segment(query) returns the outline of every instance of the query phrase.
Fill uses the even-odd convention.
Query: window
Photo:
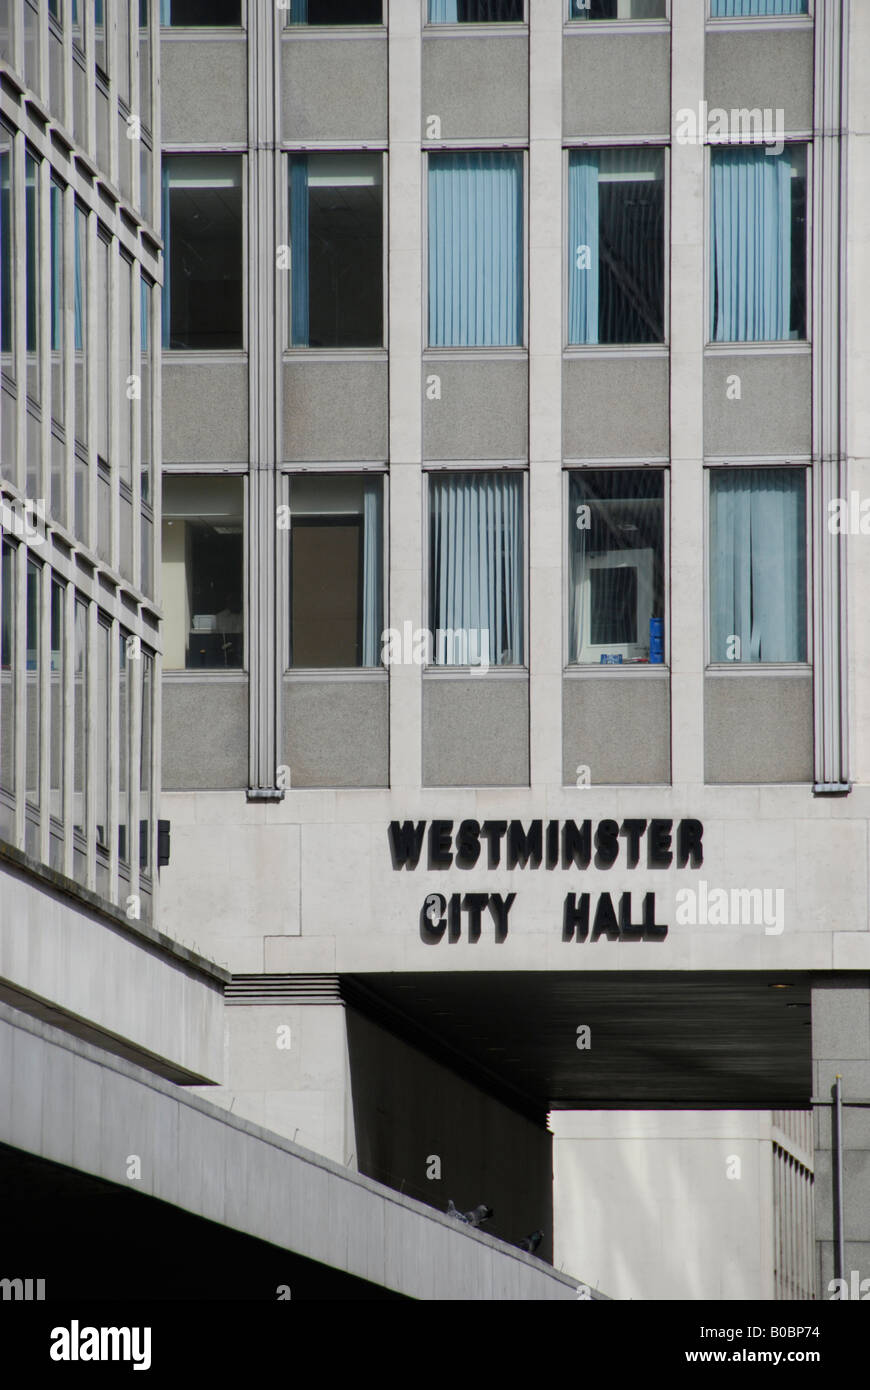
[[[58,822],[63,823],[65,697],[64,665],[65,659],[64,637],[66,622],[66,590],[64,584],[52,577],[51,590],[51,663],[50,686],[50,815]]]
[[[664,152],[652,149],[573,150],[569,157],[569,344],[628,344],[664,341]]]
[[[288,7],[284,22],[289,25],[380,25],[383,21],[382,0],[284,0]]]
[[[13,207],[11,172],[13,137],[8,127],[0,122],[0,351],[3,355],[3,370],[14,375],[14,362],[12,357],[14,346],[14,284],[12,251]]]
[[[570,664],[661,664],[664,660],[664,476],[662,470],[582,470],[571,474],[569,489],[569,627],[568,660]]]
[[[40,399],[40,345],[39,341],[41,285],[39,258],[39,174],[36,160],[27,152],[25,160],[25,341],[27,356],[27,391],[35,401]]]
[[[523,0],[429,0],[428,13],[429,24],[462,23],[521,22],[524,18],[523,7]]]
[[[164,301],[164,347],[183,349],[230,349],[243,347],[241,158],[233,156],[169,156],[163,164]]]
[[[383,342],[383,250],[382,155],[376,154],[294,155],[290,161],[291,345],[311,347],[355,347],[380,346]]]
[[[522,155],[515,153],[435,153],[429,156],[428,196],[429,346],[521,345],[523,340],[523,252]]]
[[[101,71],[104,75],[108,75],[108,65],[106,35],[106,28],[104,12],[104,0],[93,0],[94,12],[95,61],[97,69]]]
[[[117,772],[119,825],[118,830],[118,857],[122,864],[127,865],[130,859],[130,846],[128,832],[132,788],[130,780],[130,746],[132,723],[132,698],[135,680],[136,662],[128,661],[127,652],[128,633],[119,628],[118,654],[119,668],[119,734]]]
[[[290,665],[303,668],[374,667],[381,665],[383,618],[383,478],[379,475],[314,475],[294,476],[290,481]]]
[[[163,27],[241,27],[241,0],[160,0],[160,22]]]
[[[770,149],[746,146],[712,149],[712,208],[711,337],[713,341],[771,341],[806,338],[807,159],[806,146],[797,145],[775,155]]]
[[[88,262],[88,220],[85,212],[77,203],[74,218],[74,334],[75,438],[86,445],[88,441],[87,379],[88,356],[87,350]]]
[[[570,0],[570,19],[575,20],[638,20],[663,19],[667,17],[666,0]]]
[[[517,472],[446,472],[429,474],[429,606],[433,664],[452,666],[522,665],[524,657],[523,475]]]
[[[241,477],[166,475],[163,484],[162,559],[162,589],[165,614],[164,637],[164,669],[241,668],[243,664],[243,506]]]
[[[13,798],[16,791],[16,681],[17,647],[16,635],[17,621],[17,549],[0,537],[0,787]],[[6,817],[0,804],[0,815],[5,823]],[[10,826],[6,825],[6,833],[10,833]]]
[[[710,658],[712,662],[805,662],[807,658],[806,606],[807,600],[806,555],[806,470],[795,468],[743,468],[710,470]]]
[[[153,657],[142,650],[142,685],[139,780],[140,786],[139,812],[140,816],[140,838],[139,842],[140,872],[149,877],[151,873],[151,846],[152,802],[151,795],[152,775],[153,686]]]
[[[110,738],[112,705],[111,628],[101,618],[97,623],[96,632],[97,636],[95,654],[96,670],[95,770],[96,840],[98,849],[107,854],[109,849],[109,825],[111,786]]]
[[[42,743],[40,675],[41,671],[41,605],[42,567],[28,557],[26,567],[25,635],[26,661],[25,746],[26,801],[36,808],[40,805],[40,774]]]
[[[808,0],[711,0],[711,18],[720,18],[760,16],[803,15],[808,14]]]
[[[74,831],[84,837],[86,833],[86,796],[88,749],[87,743],[88,731],[88,606],[83,600],[76,598],[75,605],[74,648],[74,696],[73,803]]]

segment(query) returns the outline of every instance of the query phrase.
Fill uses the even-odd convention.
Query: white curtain
[[[789,339],[791,315],[791,155],[787,150],[777,156],[758,148],[714,149],[712,157],[712,236],[713,274],[711,278],[713,341],[764,341]]]
[[[433,658],[436,664],[464,664],[518,665],[523,663],[523,587],[522,474],[510,472],[448,473],[430,476],[431,553],[430,566],[430,611],[434,641]],[[439,642],[438,631],[461,635]]]
[[[522,157],[512,153],[462,152],[429,156],[429,341],[431,346],[517,345],[522,342],[523,323],[522,266]]]
[[[715,470],[711,473],[710,538],[711,608],[711,659],[715,662],[801,662],[806,660],[806,566],[805,471],[801,469],[743,469]]]

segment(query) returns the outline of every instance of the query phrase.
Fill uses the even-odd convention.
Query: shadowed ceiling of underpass
[[[800,1108],[808,1103],[811,1093],[810,983],[797,973],[587,972],[451,972],[342,976],[342,994],[346,1002],[508,1102],[534,1115],[550,1109],[671,1107],[678,1108]],[[589,1028],[588,1047],[578,1048],[578,1027]]]

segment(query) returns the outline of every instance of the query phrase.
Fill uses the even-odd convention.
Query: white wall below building
[[[555,1267],[569,1273],[579,1271],[615,1300],[722,1300],[773,1299],[772,1114],[753,1111],[556,1111],[550,1116],[553,1133]]]

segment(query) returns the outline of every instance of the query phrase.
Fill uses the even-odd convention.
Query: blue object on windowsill
[[[623,664],[623,654],[602,654],[600,658],[600,664]]]
[[[650,618],[650,651],[649,660],[651,664],[663,664],[663,620],[659,618]]]

